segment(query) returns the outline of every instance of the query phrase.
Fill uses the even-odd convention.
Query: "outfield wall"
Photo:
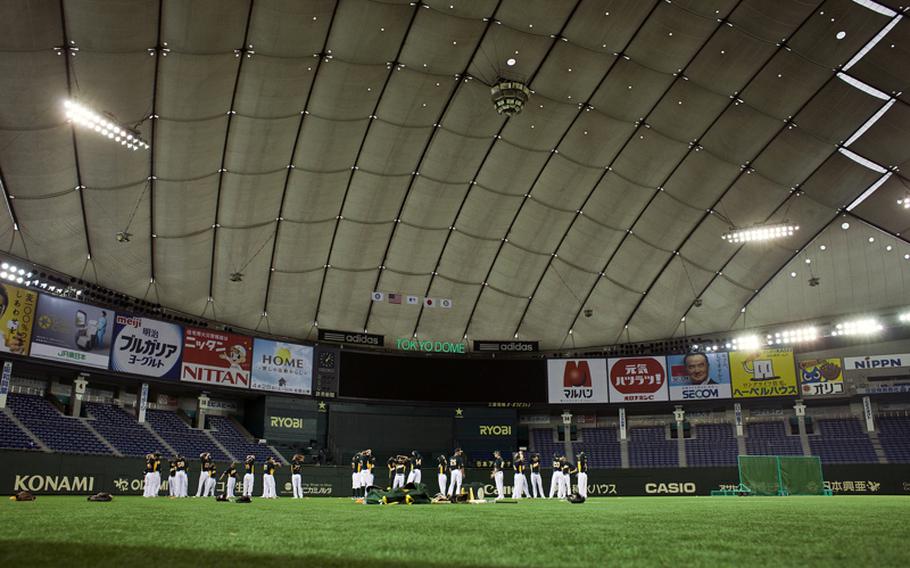
[[[38,494],[88,494],[102,491],[117,495],[141,495],[144,470],[144,459],[58,454],[18,451],[1,451],[0,456],[0,494],[11,494],[20,490],[28,490]],[[701,468],[617,469],[590,471],[588,482],[589,496],[705,495],[712,490],[738,484],[738,469],[731,467]],[[825,483],[837,494],[875,494],[910,495],[910,466],[898,464],[870,464],[866,465],[829,465],[824,467]],[[308,496],[351,496],[351,476],[348,467],[320,466],[303,466],[303,489]],[[486,494],[493,493],[489,470],[469,469],[466,475],[468,483],[481,483]],[[291,496],[290,474],[286,466],[276,473],[276,483],[279,496]],[[189,474],[189,490],[192,495],[197,487],[199,464],[193,461]],[[423,469],[423,480],[435,491],[437,487],[435,470]],[[258,464],[254,495],[261,494],[261,476]],[[387,480],[386,470],[378,470],[375,483],[384,484]],[[543,471],[544,489],[549,491],[550,471]],[[506,472],[507,492],[511,495],[511,473]],[[163,493],[166,494],[166,470],[163,479]],[[220,481],[216,489],[220,493],[224,488]],[[225,465],[219,464],[219,473]]]

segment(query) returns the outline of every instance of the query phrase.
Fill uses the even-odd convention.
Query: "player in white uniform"
[[[394,475],[392,487],[392,491],[405,485],[405,473],[408,467],[408,457],[403,455],[398,455],[394,464]]]
[[[501,457],[501,453],[498,450],[494,452],[493,469],[491,476],[494,480],[497,493],[497,500],[505,498],[504,485],[504,473],[503,469],[504,463]]]
[[[531,455],[530,466],[530,474],[532,493],[533,498],[545,498],[546,494],[544,493],[541,475],[541,465],[540,456],[537,452]]]
[[[553,458],[553,469],[549,494],[549,498],[553,498],[557,496],[561,481],[561,464],[558,455],[554,453]]]
[[[254,477],[255,460],[256,456],[252,454],[246,456],[244,463],[244,471],[242,496],[247,497],[252,497],[254,487],[255,475]]]
[[[579,452],[576,457],[577,486],[578,494],[582,497],[587,498],[587,471],[588,469],[587,460],[584,452]]]
[[[230,466],[223,471],[219,479],[225,480],[225,490],[224,494],[227,499],[231,499],[235,497],[234,492],[236,480],[236,472],[237,462],[231,462]]]
[[[445,455],[440,455],[437,459],[437,478],[440,491],[438,492],[442,495],[446,495],[447,473],[449,469],[448,461]]]
[[[422,474],[421,470],[422,464],[422,456],[415,450],[411,452],[411,456],[409,461],[410,469],[406,483],[421,483],[422,479]]]
[[[200,470],[200,476],[198,481],[196,498],[205,496],[207,489],[207,481],[209,478],[209,467],[208,463],[211,458],[209,453],[204,452],[199,455],[201,461]]]
[[[295,454],[292,459],[291,464],[293,498],[298,499],[303,499],[301,468],[304,458],[301,454]]]
[[[513,467],[514,471],[513,486],[513,499],[519,499],[523,496],[530,497],[528,490],[528,485],[527,478],[525,473],[526,469],[525,457],[523,451],[513,454]]]
[[[269,456],[263,466],[263,493],[262,497],[266,499],[277,499],[276,487],[275,483],[274,474],[278,466],[273,457]]]
[[[462,450],[458,447],[449,461],[450,473],[450,480],[447,495],[451,498],[457,495],[461,494],[462,486],[464,478],[464,456]]]

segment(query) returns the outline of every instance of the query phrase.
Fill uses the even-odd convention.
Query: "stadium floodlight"
[[[149,149],[150,145],[141,139],[140,135],[131,129],[127,128],[75,101],[65,100],[64,105],[67,120],[74,124],[96,132],[130,150]]]
[[[774,345],[800,343],[814,341],[818,339],[818,332],[817,328],[813,326],[791,329],[784,330],[773,334],[766,334],[767,345]]]
[[[905,198],[897,200],[897,204],[902,206],[902,207],[906,209],[910,209],[910,197],[905,197]]]
[[[902,313],[898,316],[898,318],[901,323],[910,324],[910,311]]]
[[[874,318],[866,318],[838,323],[831,335],[836,336],[865,335],[871,335],[881,331],[885,328]]]
[[[758,241],[765,241],[783,238],[793,235],[795,231],[799,230],[799,225],[792,225],[786,223],[763,225],[757,225],[747,228],[739,228],[731,227],[729,231],[722,235],[722,239],[730,243],[737,244]]]
[[[754,351],[760,349],[761,345],[760,341],[757,335],[746,335],[731,339],[730,346],[733,350],[748,351]]]

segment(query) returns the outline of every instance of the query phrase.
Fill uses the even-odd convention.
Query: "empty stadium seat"
[[[111,455],[113,453],[77,418],[64,416],[51,402],[39,396],[16,394],[9,394],[8,399],[8,406],[20,421],[51,450],[64,453],[103,454]]]

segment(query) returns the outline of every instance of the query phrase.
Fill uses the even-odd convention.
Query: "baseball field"
[[[551,568],[566,566],[775,566],[910,566],[910,497],[871,496],[817,497],[685,497],[597,498],[580,505],[553,501],[524,501],[516,504],[402,505],[359,505],[342,498],[255,500],[249,504],[222,503],[215,500],[119,497],[108,503],[87,502],[84,497],[40,497],[34,502],[0,501],[0,566],[197,566],[359,566],[404,568],[414,566],[537,566]]]

